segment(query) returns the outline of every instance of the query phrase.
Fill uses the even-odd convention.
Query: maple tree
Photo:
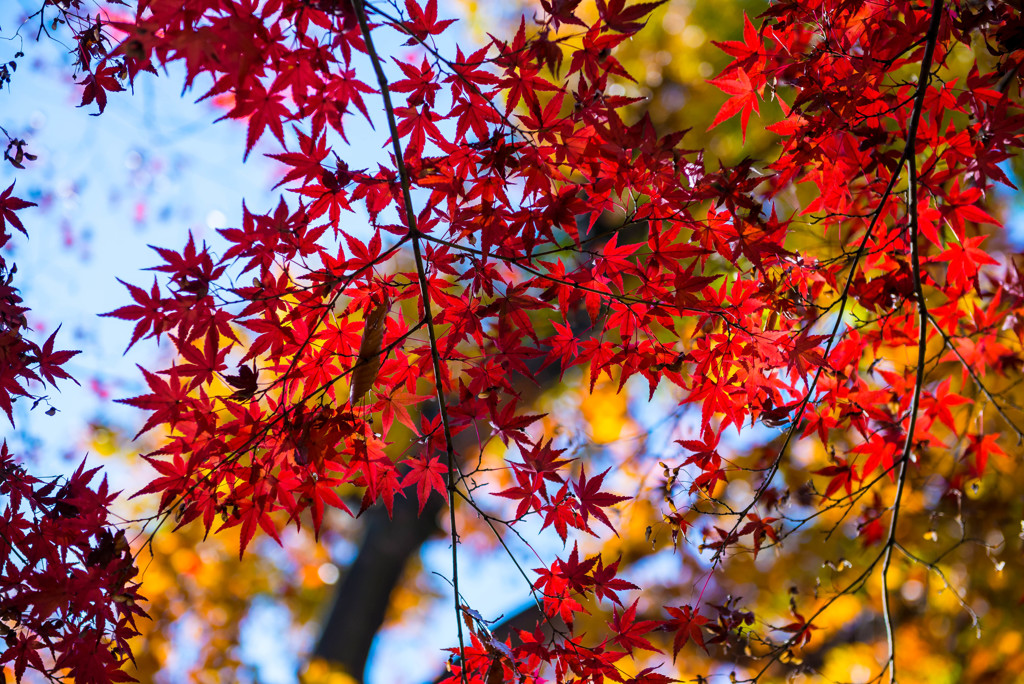
[[[727,96],[709,127],[738,126],[740,141],[757,138],[757,156],[716,157],[677,131],[662,132],[626,88],[632,77],[618,57],[628,38],[641,35],[663,2],[553,0],[480,48],[446,50],[437,39],[453,28],[435,1],[293,0],[141,0],[127,11],[92,11],[80,0],[43,5],[74,32],[81,104],[102,114],[111,97],[172,62],[184,62],[186,87],[230,102],[224,117],[247,124],[243,160],[262,144],[280,165],[281,200],[266,213],[243,205],[238,225],[220,230],[223,249],[187,237],[180,249],[159,247],[153,284],[125,283],[131,301],[107,314],[134,324],[126,345],[167,338],[178,354],[168,368],[140,369],[149,391],[123,401],[146,414],[141,430],[159,442],[145,458],[156,474],[138,493],[158,498],[155,520],[236,536],[242,558],[257,533],[276,539],[291,523],[320,533],[329,508],[356,515],[413,501],[420,516],[446,511],[456,626],[447,681],[667,681],[713,675],[755,680],[827,671],[827,643],[876,641],[884,647],[859,659],[872,678],[893,682],[918,666],[900,652],[921,597],[905,587],[935,583],[977,627],[981,596],[997,633],[1013,617],[996,610],[1023,598],[1012,582],[967,582],[949,559],[989,558],[996,575],[1021,566],[1005,549],[1020,531],[1019,497],[1007,516],[982,515],[1011,501],[1022,419],[1009,394],[1020,381],[1024,283],[993,206],[1000,186],[1009,187],[1024,124],[1019,105],[1022,21],[1018,7],[1004,3],[781,0],[744,19],[739,39],[715,43],[731,61],[709,82]],[[19,682],[27,669],[84,682],[125,681],[142,610],[132,549],[107,514],[113,496],[84,464],[67,480],[40,481],[21,469],[3,449],[3,657]],[[521,571],[539,620],[505,636],[459,594],[459,543],[473,534],[503,545],[531,524],[556,534],[565,550]],[[554,428],[565,409],[537,410],[523,387],[543,371],[569,377],[586,394],[631,390],[654,414],[639,429],[668,435],[668,446],[614,451],[581,446]],[[27,339],[22,306],[8,276],[3,286],[4,410],[34,382],[54,385],[72,353]],[[789,593],[731,579],[729,568],[756,575],[769,555],[783,569],[802,557],[828,573],[796,575]],[[356,119],[387,130],[391,161],[369,169],[345,152]],[[675,558],[680,577],[667,587],[628,572],[645,557]],[[0,230],[22,230],[28,204],[10,186],[0,197]],[[845,636],[836,620],[852,599],[874,630]],[[400,36],[408,51],[385,59],[376,46],[383,35]],[[21,141],[9,136],[7,159],[20,167],[26,158]]]

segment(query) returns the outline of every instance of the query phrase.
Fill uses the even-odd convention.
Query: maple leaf
[[[855,467],[846,460],[837,457],[834,465],[813,471],[813,473],[831,478],[825,492],[824,497],[829,498],[841,488],[845,489],[847,497],[852,494],[852,485],[854,481],[858,479],[857,473]]]
[[[325,134],[318,137],[308,136],[296,128],[295,132],[299,142],[300,152],[289,152],[265,155],[290,167],[290,169],[274,187],[276,188],[292,181],[297,180],[304,184],[310,181],[321,178],[324,173],[323,162],[330,153]]]
[[[237,375],[232,375],[224,374],[224,379],[236,390],[230,397],[236,401],[246,401],[252,398],[258,389],[258,371],[248,366],[239,366]]]
[[[107,92],[119,92],[124,90],[117,77],[120,67],[116,65],[112,65],[99,68],[85,77],[79,84],[83,86],[82,98],[79,107],[88,105],[95,101],[99,111],[92,116],[98,116],[104,112],[107,102]]]
[[[246,549],[254,538],[257,529],[262,529],[280,545],[282,544],[275,526],[268,513],[263,507],[250,500],[243,500],[239,506],[238,511],[235,516],[223,524],[218,531],[239,526],[239,561],[243,558]]]
[[[802,334],[790,342],[788,350],[788,367],[796,370],[806,381],[808,372],[820,366],[824,361],[819,344],[828,336]]]
[[[554,564],[557,568],[557,575],[562,578],[570,590],[577,593],[585,593],[593,581],[589,574],[599,559],[595,556],[581,560],[578,551],[578,545],[575,543],[568,559],[563,560],[559,559]]]
[[[772,517],[761,518],[757,513],[752,512],[747,515],[748,522],[736,533],[740,536],[748,534],[752,534],[754,543],[754,558],[756,559],[762,544],[766,537],[775,542],[779,542],[779,536],[777,530],[771,525],[779,519]]]
[[[600,600],[606,597],[622,607],[622,603],[617,593],[619,591],[640,589],[637,585],[616,577],[621,558],[607,566],[603,564],[603,559],[597,556],[597,565],[591,573],[591,580],[595,597]]]
[[[246,143],[243,160],[246,160],[256,143],[262,136],[268,127],[283,147],[285,146],[284,135],[284,122],[292,118],[288,107],[283,103],[284,97],[279,93],[268,92],[261,84],[257,83],[244,99],[237,100],[234,107],[217,121],[227,118],[241,119],[248,118]]]
[[[410,20],[401,22],[401,26],[412,38],[404,44],[409,45],[423,43],[431,35],[438,35],[456,20],[437,20],[437,0],[427,0],[426,7],[421,8],[419,3],[414,0],[406,0],[405,5]]]
[[[520,441],[525,435],[523,430],[541,418],[540,414],[528,415],[515,415],[517,406],[515,402],[508,402],[492,420],[499,438],[507,445],[510,440]]]
[[[414,457],[403,462],[409,467],[401,482],[400,487],[404,489],[415,484],[419,505],[418,512],[421,513],[432,491],[439,493],[445,501],[448,501],[448,488],[445,479],[449,474],[447,466],[441,463],[439,457],[435,457],[428,459],[421,457]]]
[[[540,576],[534,583],[534,588],[543,590],[543,611],[549,617],[559,617],[568,624],[572,624],[574,614],[582,610],[582,605],[570,596],[572,590],[569,581],[561,572],[562,563],[556,563],[559,567],[553,570],[548,568],[539,568],[534,570]]]
[[[743,41],[714,41],[713,44],[725,52],[733,56],[742,63],[763,54],[764,48],[759,34],[746,12],[744,12]]]
[[[791,639],[795,646],[800,646],[809,642],[812,637],[812,630],[816,630],[820,628],[810,623],[808,623],[802,615],[794,610],[793,613],[795,621],[777,629],[794,635]]]
[[[526,470],[513,466],[513,471],[519,486],[508,488],[493,494],[496,496],[519,501],[514,517],[517,521],[523,519],[531,510],[539,511],[542,503],[536,489],[539,484],[533,476]]]
[[[21,632],[15,636],[13,645],[8,641],[8,648],[3,656],[0,656],[0,664],[7,662],[13,662],[15,681],[20,684],[27,668],[31,664],[34,669],[41,671],[45,669],[39,652],[40,644],[34,635]]]
[[[957,178],[948,192],[942,205],[939,209],[941,215],[950,225],[958,239],[963,239],[965,235],[965,223],[1000,225],[999,221],[983,209],[977,205],[983,201],[983,194],[980,188],[972,187],[961,190],[960,178]],[[932,243],[939,244],[937,240],[932,239]]]
[[[545,515],[542,529],[553,526],[563,542],[567,541],[568,528],[583,528],[585,525],[580,514],[577,510],[576,500],[568,495],[568,485],[564,485],[549,503],[544,504],[541,510]]]
[[[366,487],[359,514],[378,501],[382,501],[389,516],[393,516],[395,494],[403,493],[397,470],[391,462],[382,458],[371,459],[364,457],[358,461],[354,460],[353,463],[357,463],[362,467],[364,475],[362,479],[358,479],[353,482]]]
[[[162,424],[167,424],[173,427],[190,402],[188,395],[188,386],[182,385],[178,374],[172,371],[168,372],[169,381],[165,382],[157,375],[137,364],[152,393],[116,401],[151,412],[142,428],[136,433],[135,438]]]
[[[162,373],[170,375],[192,377],[187,389],[193,389],[205,384],[212,384],[217,374],[226,369],[226,356],[231,350],[230,344],[219,349],[217,334],[210,334],[205,337],[202,349],[173,335],[170,335],[179,353],[186,363],[176,364],[170,369]]]
[[[753,83],[745,70],[736,68],[735,74],[724,76],[708,81],[730,95],[707,130],[711,130],[738,113],[741,113],[741,128],[744,141],[751,112],[760,113],[758,99],[761,88]]]
[[[558,484],[564,482],[558,472],[563,467],[576,459],[565,459],[559,458],[565,453],[566,449],[555,449],[552,445],[552,439],[528,447],[521,452],[524,468],[532,474],[533,488],[539,488],[542,480]]]
[[[969,442],[965,453],[972,455],[974,462],[974,469],[979,476],[984,473],[990,456],[993,455],[1005,457],[1007,455],[1003,449],[998,444],[999,433],[992,433],[983,435],[973,434],[969,435]]]
[[[56,335],[61,326],[60,326],[49,336],[40,350],[37,359],[39,373],[52,385],[56,385],[57,378],[69,379],[78,384],[77,380],[71,377],[61,366],[76,355],[82,353],[78,350],[72,350],[55,351],[53,348]]]
[[[605,476],[611,470],[609,469],[588,480],[585,473],[585,468],[581,468],[580,478],[574,484],[573,488],[578,500],[583,524],[586,525],[588,518],[592,515],[615,533],[615,529],[602,509],[628,499],[629,497],[612,494],[600,491]]]
[[[652,643],[642,636],[658,629],[661,623],[653,620],[636,620],[637,605],[638,601],[634,601],[631,605],[620,613],[618,609],[613,609],[613,617],[609,625],[614,635],[613,641],[624,648],[630,651],[637,648],[655,653],[662,653],[660,649],[652,645]]]
[[[639,21],[668,0],[658,0],[654,2],[638,3],[626,7],[626,0],[597,0],[597,5],[600,16],[610,30],[622,33],[635,33],[644,27],[645,22]]]
[[[637,673],[630,681],[636,684],[667,684],[671,682],[678,682],[680,680],[669,677],[657,671],[655,666],[645,668]]]
[[[133,333],[125,352],[129,350],[137,342],[145,337],[148,333],[158,338],[169,326],[166,320],[166,313],[163,309],[163,299],[160,294],[159,287],[155,278],[149,294],[141,288],[118,279],[128,290],[136,304],[123,306],[118,309],[99,315],[107,317],[114,317],[124,320],[137,320]]]
[[[152,480],[132,496],[132,498],[151,493],[161,493],[162,497],[159,510],[166,510],[167,506],[182,492],[186,489],[191,478],[191,470],[180,455],[175,455],[171,461],[160,460],[151,455],[141,457],[148,462],[158,473],[159,477]]]
[[[895,458],[901,447],[891,436],[883,435],[874,435],[871,439],[853,448],[851,453],[862,453],[867,455],[861,471],[861,478],[867,478],[881,466],[882,470],[887,473],[895,481]]]
[[[16,216],[15,211],[36,205],[35,203],[26,201],[12,195],[13,189],[15,184],[14,182],[0,194],[0,234],[5,233],[7,223],[27,236],[27,233],[19,218]]]
[[[587,26],[584,22],[575,16],[574,12],[582,0],[540,0],[542,8],[551,16],[553,28],[557,31],[559,27],[562,23],[581,26]]]
[[[314,537],[318,539],[323,522],[326,504],[345,512],[351,515],[351,511],[335,490],[342,482],[336,478],[326,477],[306,479],[301,486],[297,488],[296,492],[308,497],[312,503],[311,509],[314,532]]]
[[[963,287],[975,283],[981,266],[986,265],[995,265],[999,263],[978,246],[988,237],[982,235],[974,237],[965,238],[961,243],[951,243],[946,250],[939,254],[936,258],[941,261],[946,261],[949,265],[946,273],[947,281],[951,285]]]
[[[703,649],[707,651],[701,626],[708,623],[708,619],[692,609],[688,604],[680,607],[665,607],[672,619],[666,622],[666,630],[676,633],[673,640],[673,661],[686,643],[691,639]]]
[[[936,418],[952,432],[957,430],[951,409],[957,406],[970,403],[969,399],[950,390],[951,378],[946,377],[935,390],[933,395],[928,400]]]

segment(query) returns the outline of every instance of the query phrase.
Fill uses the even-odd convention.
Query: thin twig
[[[1005,409],[986,386],[975,370],[968,362],[953,342],[952,337],[943,330],[934,316],[929,313],[928,318],[937,332],[942,336],[944,343],[957,358],[960,362],[963,368],[974,381],[976,385],[1007,424],[1017,436],[1017,445],[1024,443],[1024,431],[1010,418]]]
[[[893,549],[895,545],[900,508],[908,471],[908,463],[913,445],[919,405],[925,378],[929,315],[922,284],[919,248],[918,175],[915,148],[917,131],[931,74],[931,69],[941,18],[943,0],[934,0],[918,82],[913,113],[908,126],[905,156],[909,171],[908,216],[910,233],[909,237],[919,328],[917,367],[913,394],[909,410],[909,421],[902,453],[896,494],[891,508],[892,512],[881,572],[883,617],[885,625],[889,655],[888,666],[890,684],[896,684],[895,637],[889,594],[889,572]]]
[[[445,441],[448,471],[448,491],[452,557],[452,580],[460,657],[465,663],[465,643],[462,624],[457,555],[458,539],[455,515],[455,496],[458,470],[455,460],[453,441],[444,391],[441,361],[433,320],[428,281],[421,251],[420,236],[412,204],[410,179],[405,163],[387,79],[374,46],[365,11],[365,0],[359,0],[353,3],[367,51],[375,72],[384,105],[403,196],[406,222],[412,240],[414,256],[427,329],[433,368],[436,395]],[[464,684],[468,681],[464,665],[460,669],[461,679]]]

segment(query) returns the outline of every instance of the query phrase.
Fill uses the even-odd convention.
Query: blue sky
[[[201,240],[239,214],[243,193],[254,207],[270,202],[271,164],[256,155],[248,165],[240,164],[243,131],[238,125],[209,125],[218,114],[210,108],[179,97],[180,75],[139,79],[135,95],[113,95],[102,117],[91,116],[96,107],[75,108],[81,95],[71,81],[70,62],[61,46],[45,39],[39,43],[26,41],[18,70],[9,88],[0,93],[3,124],[11,135],[29,140],[28,149],[40,158],[21,171],[5,164],[0,170],[0,184],[17,180],[17,194],[41,206],[22,213],[30,238],[14,240],[14,257],[19,269],[18,282],[32,313],[31,324],[43,337],[62,325],[58,340],[64,347],[84,350],[68,366],[82,388],[66,383],[49,400],[60,412],[51,418],[19,401],[16,419],[19,428],[14,440],[50,456],[73,449],[82,424],[100,417],[116,424],[133,424],[138,419],[127,409],[97,396],[94,379],[113,399],[142,388],[134,363],[147,363],[162,351],[144,344],[123,356],[131,325],[97,315],[129,302],[126,291],[116,280],[148,284],[153,277],[140,271],[158,260],[147,244],[180,247],[189,229]],[[10,35],[12,6],[5,3],[0,17],[4,37]],[[0,48],[17,48],[14,42],[0,44]]]

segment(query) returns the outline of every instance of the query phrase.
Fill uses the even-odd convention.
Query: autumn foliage
[[[971,515],[972,501],[1000,500],[998,476],[1018,467],[1021,411],[1000,395],[1021,381],[1024,281],[992,207],[993,196],[1014,184],[1011,165],[1024,139],[1019,101],[1024,22],[1015,3],[780,0],[743,23],[741,39],[716,42],[732,61],[710,81],[727,96],[710,127],[739,124],[741,138],[758,137],[756,156],[716,158],[698,147],[702,134],[660,131],[627,88],[632,77],[615,55],[626,40],[640,41],[663,2],[544,0],[507,35],[492,35],[484,46],[448,48],[452,22],[433,1],[295,0],[142,0],[116,20],[74,1],[56,4],[76,31],[81,104],[101,113],[112,96],[173,62],[184,62],[186,88],[231,102],[224,116],[248,126],[242,158],[261,150],[280,164],[281,200],[266,212],[244,205],[216,248],[189,236],[180,247],[157,248],[153,282],[125,283],[130,301],[106,314],[126,321],[126,346],[166,338],[177,352],[168,368],[139,368],[149,390],[123,401],[146,415],[138,434],[156,434],[152,478],[137,494],[156,494],[157,517],[211,533],[237,528],[240,555],[261,532],[275,539],[289,524],[321,531],[328,508],[357,514],[404,498],[446,501],[455,574],[449,682],[662,682],[736,671],[739,680],[815,672],[800,655],[845,636],[827,616],[857,596],[878,650],[866,657],[871,676],[895,683],[901,668],[900,626],[919,610],[900,606],[894,577],[920,572],[978,616],[942,563],[978,544],[990,557],[1019,532],[1020,505],[1001,519]],[[81,682],[124,681],[140,608],[128,544],[104,515],[112,496],[85,465],[66,481],[40,482],[16,465],[4,450],[1,587],[6,663]],[[536,627],[499,640],[482,614],[458,595],[460,528],[469,519],[500,540],[532,523],[559,536],[564,552],[523,573],[541,618]],[[577,447],[524,398],[524,387],[543,373],[579,377],[587,393],[610,386],[651,407],[646,430],[669,425],[669,446],[613,451]],[[71,353],[26,341],[9,277],[3,294],[1,404],[7,414],[30,380],[53,384]],[[831,568],[826,583],[794,574],[794,587],[753,588],[725,576],[734,565],[756,574],[767,556]],[[353,121],[359,118],[388,133],[390,162],[372,167],[345,153]],[[639,558],[661,555],[686,569],[677,585],[645,584],[627,570]],[[28,206],[8,189],[0,198],[0,227],[21,229]],[[1022,588],[995,582],[975,589],[994,607],[1019,601]],[[397,56],[379,52],[381,39],[405,41]],[[75,585],[48,590],[55,577],[70,577]]]

